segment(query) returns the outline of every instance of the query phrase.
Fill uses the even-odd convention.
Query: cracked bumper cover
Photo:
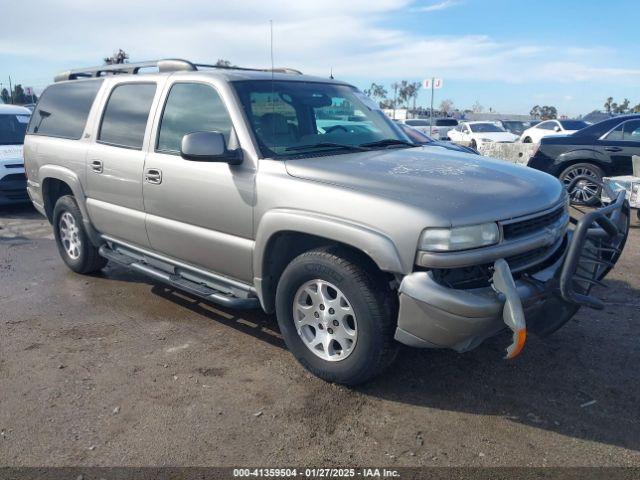
[[[429,272],[418,272],[404,277],[400,287],[400,306],[397,329],[395,335],[396,340],[413,347],[430,348],[450,348],[460,352],[471,350],[488,338],[508,328],[514,331],[514,337],[523,335],[526,329],[542,331],[549,316],[553,312],[554,322],[566,322],[576,313],[579,307],[566,302],[553,293],[552,279],[562,264],[564,257],[530,278],[514,281],[504,260],[498,264],[499,278],[508,284],[511,278],[513,290],[504,285],[496,286],[498,290],[507,290],[507,295],[490,287],[466,290],[459,290],[446,287],[436,282]],[[508,355],[519,353],[512,350]],[[514,344],[519,340],[514,338]]]
[[[491,287],[465,290],[448,288],[436,282],[430,272],[418,272],[405,276],[399,288],[400,307],[395,338],[402,343],[415,347],[432,348],[450,348],[460,352],[471,350],[488,338],[508,328],[513,332],[513,341],[507,350],[507,358],[514,358],[522,349],[528,331],[541,335],[551,334],[573,317],[580,307],[603,308],[602,302],[589,295],[591,285],[599,283],[620,256],[628,234],[629,207],[622,192],[611,205],[585,215],[580,221],[575,221],[577,227],[568,234],[568,248],[554,263],[530,276],[524,276],[515,281],[505,260],[496,260]]]

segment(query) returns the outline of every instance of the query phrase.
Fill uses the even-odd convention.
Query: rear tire
[[[276,295],[276,308],[278,324],[288,348],[299,362],[313,374],[327,381],[349,385],[360,384],[378,375],[394,361],[399,346],[393,339],[396,323],[395,314],[397,310],[395,296],[380,274],[348,250],[337,247],[326,247],[305,252],[294,259],[285,269],[278,284]],[[349,331],[351,336],[345,340],[345,331]],[[349,313],[344,316],[342,309]]]
[[[76,273],[87,274],[100,270],[107,264],[107,260],[99,255],[98,250],[90,241],[86,233],[81,212],[73,196],[67,195],[59,198],[55,205],[53,215],[53,226],[54,234],[59,253],[66,265]]]
[[[567,187],[572,179],[578,176],[584,175],[591,176],[602,182],[604,173],[600,167],[590,163],[577,163],[568,167],[560,173],[559,178],[563,183]],[[601,189],[598,185],[586,183],[581,188],[580,181],[572,193],[570,191],[571,203],[575,205],[593,206],[599,202]]]

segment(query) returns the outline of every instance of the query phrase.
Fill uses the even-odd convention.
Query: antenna
[[[332,65],[330,68],[330,79],[334,79]]]
[[[272,74],[273,76],[274,64],[273,43],[273,20],[270,20],[270,52],[271,66]]]

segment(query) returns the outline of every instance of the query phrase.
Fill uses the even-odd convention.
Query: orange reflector
[[[508,349],[506,359],[512,359],[516,357],[520,354],[524,347],[526,340],[526,329],[521,329],[515,332],[513,336],[514,342]]]

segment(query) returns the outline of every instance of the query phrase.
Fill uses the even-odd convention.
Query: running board
[[[204,278],[200,281],[196,281],[195,275],[188,271],[188,276],[194,279],[188,279],[181,275],[182,270],[176,268],[173,274],[157,267],[136,256],[131,256],[111,248],[107,245],[102,245],[99,249],[100,255],[109,260],[132,269],[177,289],[182,290],[203,299],[228,308],[237,309],[254,309],[260,307],[259,299],[247,292],[245,297],[234,295],[231,288],[226,293],[210,286]]]

